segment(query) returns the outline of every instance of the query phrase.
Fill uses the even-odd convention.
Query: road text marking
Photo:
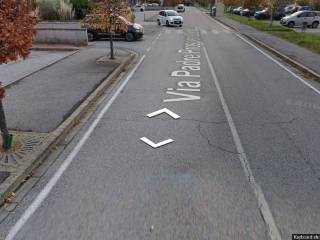
[[[161,109],[157,111],[150,113],[147,115],[150,119],[151,118],[153,117],[161,114],[164,113],[168,114],[170,116],[175,119],[179,119],[181,117],[170,110],[166,108],[162,108],[164,109]]]
[[[152,142],[152,141],[145,137],[143,137],[139,139],[148,145],[154,148],[158,148],[167,144],[174,142],[174,140],[170,139],[168,139],[164,141],[157,143]]]

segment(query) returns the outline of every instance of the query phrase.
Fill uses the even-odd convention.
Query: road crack
[[[232,154],[239,154],[238,152],[232,151],[216,145],[212,143],[208,137],[201,131],[201,122],[199,121],[197,126],[196,127],[201,137],[207,141],[208,145],[223,152],[229,153]]]

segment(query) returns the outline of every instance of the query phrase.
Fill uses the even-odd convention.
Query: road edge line
[[[320,94],[320,90],[316,88],[316,87],[309,83],[301,77],[299,76],[288,68],[282,64],[277,60],[275,59],[267,53],[262,50],[256,46],[248,40],[244,38],[244,37],[237,33],[236,32],[236,36],[246,43],[253,47],[255,49],[269,59],[287,72],[289,73],[301,82],[314,91],[319,94]]]
[[[281,240],[281,236],[279,231],[277,227],[273,216],[269,206],[266,200],[263,192],[259,184],[256,182],[251,169],[250,164],[248,160],[245,152],[239,135],[231,114],[228,106],[224,97],[219,81],[212,64],[205,46],[203,48],[209,68],[217,90],[219,97],[221,103],[226,117],[228,122],[228,124],[232,134],[234,143],[238,152],[238,156],[245,174],[246,178],[253,190],[258,203],[259,208],[264,220],[267,225],[269,229],[269,235],[272,240]]]
[[[135,66],[127,76],[126,78],[118,88],[113,94],[113,95],[99,113],[96,118],[91,125],[86,131],[78,143],[74,148],[68,155],[64,161],[49,181],[33,201],[29,207],[25,210],[23,214],[19,219],[9,231],[8,235],[6,236],[5,240],[13,240],[16,235],[34,213],[38,209],[42,203],[47,197],[60,178],[76,156],[91,135],[94,130],[99,123],[102,119],[103,115],[107,112],[112,104],[119,95],[128,82],[139,67],[142,63],[146,56],[147,55],[143,55]]]
[[[233,27],[225,23],[219,19],[216,19],[210,18],[217,23],[222,26],[225,26],[232,29],[237,32],[238,32],[238,35],[242,35],[244,36],[261,47],[265,49],[278,57],[287,63],[305,73],[312,76],[313,77],[315,81],[320,82],[320,74],[306,66],[289,57],[267,44],[266,44],[259,40],[246,34],[241,33],[239,29]]]

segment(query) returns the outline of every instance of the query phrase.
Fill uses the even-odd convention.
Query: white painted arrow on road
[[[164,141],[157,143],[152,142],[152,141],[145,137],[141,137],[143,138],[140,138],[140,140],[152,147],[155,148],[157,148],[173,142],[175,141],[171,139],[168,139]]]
[[[160,114],[165,113],[172,117],[172,118],[177,119],[181,117],[178,115],[166,108],[162,108],[164,109],[161,109],[157,111],[150,113],[147,115],[149,118],[156,116]]]

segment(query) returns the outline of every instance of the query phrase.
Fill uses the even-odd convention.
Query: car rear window
[[[167,14],[169,16],[178,16],[178,14],[176,12],[172,11],[168,11]]]

